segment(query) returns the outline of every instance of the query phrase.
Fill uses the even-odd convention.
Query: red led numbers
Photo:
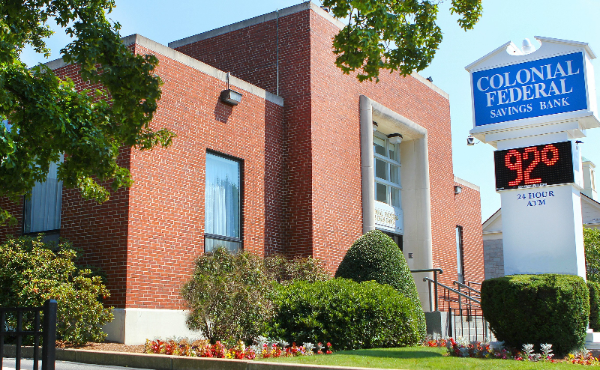
[[[495,152],[496,176],[496,189],[501,190],[532,187],[556,184],[569,183],[574,181],[572,152],[571,141],[557,143],[504,150]]]
[[[519,151],[514,149],[510,150],[505,156],[505,165],[511,170],[516,171],[517,176],[514,180],[509,182],[509,186],[518,186],[523,182],[524,185],[528,185],[537,184],[542,182],[542,178],[531,178],[531,174],[541,161],[548,166],[554,165],[558,160],[558,149],[551,144],[544,146],[541,156],[537,147],[526,147],[522,155]],[[528,161],[532,160],[527,167],[523,170],[523,161]],[[549,159],[549,153],[552,153],[552,157]]]
[[[523,180],[522,158],[521,153],[513,149],[508,152],[505,156],[505,163],[506,167],[512,170],[517,172],[517,176],[515,180],[509,182],[509,186],[516,186],[520,184]]]

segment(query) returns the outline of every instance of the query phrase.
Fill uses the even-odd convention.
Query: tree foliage
[[[586,268],[586,275],[587,280],[596,282],[600,284],[600,230],[587,228],[584,228],[584,244],[585,248]]]
[[[110,308],[104,308],[101,298],[110,296],[109,292],[104,285],[100,276],[93,276],[89,269],[81,268],[76,265],[77,253],[69,243],[62,243],[57,246],[44,244],[41,235],[35,239],[28,237],[10,239],[0,247],[0,307],[39,307],[48,299],[55,299],[57,303],[57,335],[58,339],[80,346],[88,341],[103,341],[106,336],[101,327],[114,319]],[[14,316],[9,316],[8,321],[10,326],[14,327],[16,320]],[[30,329],[31,322],[24,322],[25,328]]]
[[[411,74],[414,70],[419,71],[427,67],[431,62],[442,39],[442,31],[436,23],[439,9],[439,1],[433,0],[323,0],[323,5],[330,8],[335,18],[348,18],[348,24],[333,40],[334,51],[337,55],[336,64],[345,74],[358,71],[357,77],[360,81],[378,79],[380,69],[398,71],[403,75]],[[465,30],[472,29],[482,14],[481,0],[451,0],[450,12],[459,15],[458,24]]]
[[[64,186],[78,188],[85,198],[102,202],[108,199],[110,193],[101,183],[109,181],[113,191],[132,183],[129,171],[117,163],[120,148],[132,146],[142,149],[169,145],[174,134],[164,129],[153,131],[149,126],[161,95],[160,80],[153,72],[158,63],[157,57],[135,55],[121,42],[118,23],[113,24],[105,17],[115,5],[114,0],[8,0],[0,2],[0,120],[5,123],[0,129],[0,195],[16,200],[29,192],[37,181],[45,181],[50,163],[58,161],[62,153],[67,158],[58,168],[58,179],[63,181]],[[19,59],[25,46],[30,46],[37,52],[49,56],[49,51],[44,40],[53,33],[48,24],[53,20],[74,40],[61,50],[64,62],[78,65],[82,80],[97,88],[79,91],[69,78],[61,79],[44,64],[29,68]],[[10,216],[4,209],[1,219],[5,220]]]

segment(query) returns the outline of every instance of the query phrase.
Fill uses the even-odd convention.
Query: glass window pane
[[[396,144],[389,144],[388,152],[389,154],[389,158],[396,161],[399,161],[399,156],[398,145]]]
[[[58,163],[50,163],[49,170],[46,182],[35,184],[31,191],[31,197],[25,199],[23,233],[41,232],[60,229],[61,221],[62,195],[62,181],[57,180],[57,175]]]
[[[391,191],[392,202],[392,206],[396,207],[401,208],[400,189],[392,188]]]
[[[389,203],[388,199],[387,198],[387,187],[384,185],[379,183],[375,183],[376,188],[375,191],[376,200],[385,203]]]
[[[390,181],[399,185],[400,185],[400,167],[395,165],[391,165],[390,163],[390,167],[391,175]]]
[[[242,250],[242,246],[240,242],[220,240],[208,237],[205,237],[205,253],[214,252],[217,248],[222,247],[226,249],[232,253],[236,253]]]
[[[240,238],[241,233],[240,220],[241,210],[240,197],[240,163],[236,161],[219,156],[207,153],[206,164],[206,182],[205,205],[205,233]]]
[[[386,152],[385,147],[386,143],[385,140],[375,137],[373,138],[374,142],[374,152],[381,155],[386,156]]]
[[[384,161],[380,159],[375,159],[375,176],[382,179],[387,180],[389,180],[388,172],[387,167],[387,163]]]

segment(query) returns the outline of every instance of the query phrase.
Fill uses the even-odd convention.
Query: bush
[[[590,302],[590,306],[589,327],[597,332],[600,331],[600,284],[596,282],[592,281],[588,281],[587,283],[589,290]]]
[[[348,251],[338,268],[335,277],[347,278],[359,282],[373,280],[381,284],[388,284],[412,301],[415,310],[414,314],[417,319],[420,338],[425,338],[426,332],[426,324],[425,319],[414,280],[402,252],[391,238],[380,231],[375,230],[367,233],[359,238]]]
[[[270,335],[282,338],[290,342],[332,343],[335,349],[352,349],[382,347],[393,347],[417,344],[422,338],[418,327],[419,319],[415,314],[414,302],[397,292],[394,288],[371,281],[360,283],[345,279],[335,279],[311,283],[300,281],[279,288],[275,300],[278,310],[272,322]]]
[[[309,282],[323,281],[331,279],[331,275],[322,265],[320,261],[311,257],[290,259],[278,254],[264,258],[265,267],[268,274],[271,279],[285,285],[297,280],[301,280]]]
[[[596,282],[600,284],[600,230],[594,229],[584,228],[584,240],[586,263],[587,280]]]
[[[539,350],[540,344],[547,343],[552,344],[556,356],[562,356],[573,350],[583,346],[585,341],[586,329],[590,312],[588,288],[583,279],[577,276],[553,274],[542,274],[540,275],[517,275],[485,280],[482,285],[481,302],[483,313],[497,339],[503,341],[511,347],[522,348],[522,344],[534,344]]]
[[[182,295],[191,311],[187,321],[188,326],[192,329],[201,330],[204,335],[214,343],[218,340],[239,340],[250,341],[261,334],[264,330],[266,324],[273,314],[273,306],[269,296],[272,291],[272,282],[267,275],[261,258],[244,251],[234,255],[223,248],[218,248],[212,253],[206,254],[197,258],[195,269],[190,281],[185,284],[182,290]]]
[[[9,240],[0,247],[0,307],[41,306],[48,299],[55,299],[57,303],[57,339],[77,345],[90,341],[103,341],[107,335],[100,328],[113,319],[111,308],[104,308],[100,298],[109,296],[109,292],[103,284],[99,276],[91,276],[90,269],[80,269],[75,264],[77,253],[69,243],[64,242],[56,246],[43,244],[41,236],[36,238],[24,237]],[[14,327],[14,324],[9,317],[9,325]]]

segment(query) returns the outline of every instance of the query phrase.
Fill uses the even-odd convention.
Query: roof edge
[[[168,46],[174,49],[186,45],[199,41],[214,37],[255,25],[273,20],[303,11],[308,10],[312,10],[341,29],[344,28],[345,25],[319,6],[309,1],[305,1],[305,2],[285,8],[248,19],[201,33],[178,40],[169,43]]]
[[[227,73],[166,46],[138,34],[134,34],[122,38],[122,42],[127,46],[136,45],[142,46],[155,52],[222,81],[227,83]],[[284,99],[281,97],[234,76],[230,76],[229,84],[280,106],[284,106]],[[67,64],[62,58],[45,63],[46,66],[53,70],[66,66]]]

